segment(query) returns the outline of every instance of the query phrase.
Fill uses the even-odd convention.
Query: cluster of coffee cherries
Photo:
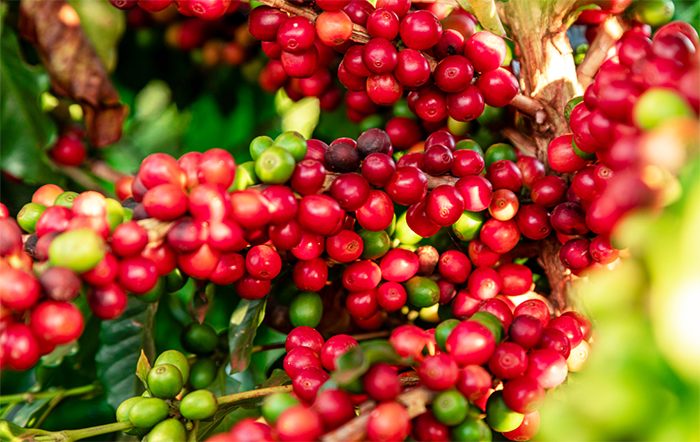
[[[568,312],[551,319],[548,305],[534,297],[498,307],[474,313],[463,319],[448,319],[428,331],[413,325],[403,325],[393,330],[389,341],[370,341],[360,344],[349,335],[335,335],[325,341],[320,333],[311,327],[294,327],[285,341],[284,370],[293,379],[291,395],[280,393],[267,397],[262,406],[262,414],[267,424],[246,419],[234,426],[229,433],[213,436],[209,442],[261,440],[280,441],[315,440],[356,418],[356,407],[370,398],[378,403],[370,412],[364,429],[368,441],[403,440],[410,435],[415,441],[450,441],[491,440],[493,429],[511,440],[529,440],[537,434],[539,427],[539,407],[544,403],[546,391],[563,384],[569,371],[580,371],[588,355],[592,323],[582,314]],[[431,391],[428,411],[412,416],[401,401],[401,394],[410,391],[402,381],[418,377],[419,385]],[[349,352],[359,350],[369,362],[359,375],[350,380],[335,376],[346,367],[339,367],[339,358]]]
[[[271,59],[261,75],[261,83],[266,90],[275,90],[283,86],[290,96],[317,96],[323,102],[339,99],[339,94],[332,84],[328,64],[333,61],[331,47],[344,54],[336,75],[348,91],[345,99],[350,119],[356,121],[376,112],[380,107],[396,103],[407,90],[410,110],[427,122],[441,122],[449,116],[458,121],[471,121],[483,113],[485,103],[495,107],[506,107],[519,91],[517,79],[510,71],[500,67],[511,62],[507,59],[508,49],[503,39],[487,31],[474,32],[477,22],[471,14],[462,14],[457,7],[453,13],[473,22],[463,32],[453,29],[444,29],[436,14],[427,9],[411,10],[411,0],[391,1],[378,0],[375,8],[366,1],[317,1],[316,6],[322,10],[314,22],[303,16],[288,16],[286,12],[266,6],[257,7],[250,13],[249,26],[251,34],[262,41],[263,52]],[[353,44],[351,38],[356,26],[364,26],[370,38],[366,44]],[[301,79],[295,88],[289,77]]]
[[[700,102],[697,86],[700,81],[697,32],[685,22],[672,22],[658,29],[653,40],[638,32],[626,33],[614,53],[601,67],[594,81],[586,90],[584,96],[572,100],[569,122],[573,133],[556,138],[549,146],[548,158],[551,168],[562,173],[574,173],[571,188],[574,195],[569,202],[555,207],[550,222],[559,234],[573,235],[561,250],[561,257],[566,266],[575,270],[586,268],[592,262],[610,263],[618,255],[610,247],[608,236],[624,215],[636,209],[661,206],[671,173],[678,170],[678,155],[684,156],[685,152],[665,152],[660,156],[657,146],[645,140],[649,132],[674,119],[697,120]],[[566,228],[556,228],[564,218],[568,219]],[[559,194],[562,199],[566,188],[559,183]],[[585,237],[590,231],[599,235],[592,238]],[[676,123],[682,125],[673,130],[681,133],[683,123]],[[556,177],[546,177],[553,182]]]
[[[120,404],[116,412],[116,422],[130,422],[134,427],[123,431],[127,434],[142,437],[146,436],[153,441],[187,441],[187,432],[193,428],[192,422],[211,418],[218,411],[218,402],[216,396],[208,390],[197,389],[196,385],[200,382],[197,366],[199,360],[191,366],[185,355],[175,350],[169,350],[160,354],[142,381],[148,389],[140,396],[129,398]]]
[[[583,9],[577,19],[576,24],[588,26],[585,32],[586,39],[592,43],[599,31],[598,26],[610,18],[616,16],[622,16],[630,27],[650,34],[652,27],[658,27],[665,24],[671,20],[674,14],[674,4],[672,0],[665,0],[650,2],[632,2],[632,0],[594,0],[586,2],[589,8]]]

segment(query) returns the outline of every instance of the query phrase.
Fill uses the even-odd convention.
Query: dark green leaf
[[[229,327],[229,341],[231,368],[230,374],[238,373],[245,370],[248,366],[253,346],[253,342],[257,329],[262,322],[265,314],[266,298],[255,300],[241,300],[231,316]]]
[[[96,356],[98,376],[107,393],[107,402],[115,409],[125,400],[140,394],[143,389],[140,381],[134,374],[142,349],[149,358],[154,359],[154,347],[151,327],[157,304],[146,304],[130,296],[128,305],[122,316],[115,320],[103,322],[100,335],[102,344]]]
[[[56,136],[56,126],[49,116],[40,109],[40,95],[49,88],[49,77],[41,67],[30,67],[21,59],[17,37],[7,26],[2,26],[0,69],[2,73],[0,80],[0,125],[2,129],[0,136],[2,147],[2,169],[13,176],[39,184],[60,182],[59,175],[51,169],[44,149],[52,143]]]
[[[12,409],[8,415],[8,420],[17,425],[24,427],[28,425],[33,418],[37,418],[44,410],[51,400],[51,398],[43,398],[41,399],[37,399],[32,402],[25,402]]]
[[[260,385],[260,388],[266,388],[270,387],[286,385],[292,382],[291,378],[287,375],[285,371],[281,369],[275,369],[270,376],[267,381]]]
[[[40,363],[46,367],[56,367],[60,365],[65,357],[72,356],[78,353],[79,349],[79,346],[77,342],[73,342],[65,345],[58,346],[50,353],[41,357]]]
[[[225,138],[226,122],[214,98],[209,93],[201,96],[191,107],[192,117],[191,123],[187,131],[183,137],[185,145],[188,151],[196,151],[203,152],[212,148],[226,148],[221,144]]]

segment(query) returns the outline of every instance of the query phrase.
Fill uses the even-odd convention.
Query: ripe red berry
[[[114,230],[111,241],[111,245],[113,252],[120,256],[126,256],[139,254],[148,243],[148,232],[137,223],[133,221],[131,221],[118,225]]]
[[[483,325],[477,322],[469,321],[458,324],[448,337],[445,346],[446,350],[455,357],[455,359],[461,366],[474,364],[481,365],[488,361],[495,350],[496,345],[493,334]]]
[[[32,274],[20,269],[10,267],[6,267],[2,269],[3,276],[0,280],[0,304],[5,308],[15,310],[20,312],[31,308],[39,299],[41,295],[41,291],[39,282]]]
[[[526,352],[522,347],[515,343],[509,342],[503,342],[497,346],[493,354],[489,360],[488,365],[491,372],[496,376],[502,379],[512,379],[521,376],[527,368],[528,360]]]
[[[325,286],[328,276],[328,267],[323,259],[318,257],[306,261],[300,260],[295,266],[293,272],[293,281],[296,287],[303,291],[318,292]]]
[[[435,355],[429,356],[424,359],[418,369],[418,373],[423,384],[432,390],[437,391],[442,391],[451,388],[457,384],[459,377],[459,368],[455,358],[448,354],[441,353]]]
[[[319,388],[331,377],[328,373],[321,369],[316,367],[307,367],[297,373],[293,380],[293,390],[296,396],[308,403],[312,403],[315,401]]]
[[[488,31],[480,31],[471,36],[465,44],[464,54],[472,63],[476,71],[482,73],[497,70],[503,63],[507,53],[507,48],[504,40],[500,37]]]
[[[357,341],[349,335],[340,334],[332,337],[326,341],[321,350],[320,357],[320,361],[325,369],[331,371],[335,370],[337,366],[336,361],[337,359],[351,349],[359,345]]]
[[[288,441],[288,442],[317,440],[323,432],[323,422],[317,412],[310,408],[306,408],[300,404],[286,409],[279,417],[276,424],[277,435],[280,441]]]
[[[91,287],[87,297],[88,303],[92,312],[101,319],[106,320],[114,319],[121,315],[125,309],[128,302],[128,297],[122,288],[114,282],[111,282],[106,285],[97,287]]]
[[[420,10],[408,14],[401,20],[400,27],[400,35],[402,40],[407,47],[417,50],[424,50],[430,48],[439,42],[442,32],[442,26],[438,19],[432,12],[425,10]]]
[[[84,320],[82,314],[79,309],[72,304],[67,302],[49,301],[43,301],[34,308],[30,316],[29,325],[33,334],[39,339],[51,344],[60,345],[70,342],[78,338],[82,333],[84,326]]]
[[[50,151],[50,154],[57,163],[66,166],[79,166],[83,161],[86,155],[86,149],[81,140],[73,136],[67,135],[61,135],[54,146]]]
[[[118,263],[117,279],[120,285],[127,291],[138,295],[145,293],[152,289],[156,285],[158,277],[157,271],[155,266],[151,260],[138,256],[132,256],[124,259]]]

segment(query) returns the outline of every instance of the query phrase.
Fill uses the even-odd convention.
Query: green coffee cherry
[[[255,173],[263,183],[280,184],[289,180],[293,173],[295,166],[295,159],[290,152],[283,148],[278,146],[271,146],[262,152],[255,162]]]
[[[167,419],[157,424],[149,433],[147,438],[148,442],[181,442],[186,440],[186,432],[184,427],[180,421],[170,418],[172,419]]]
[[[161,421],[167,418],[169,409],[167,403],[161,399],[153,398],[143,398],[132,406],[129,412],[129,419],[134,426],[140,428],[148,428],[152,427]]]
[[[467,135],[472,129],[473,125],[471,121],[467,122],[458,121],[452,118],[453,117],[448,117],[447,124],[448,131],[455,136],[459,137]]]
[[[567,121],[568,123],[570,119],[570,116],[573,110],[579,103],[583,102],[583,96],[578,96],[569,100],[565,106],[564,115]]]
[[[511,146],[507,144],[503,143],[498,143],[490,146],[485,153],[484,157],[485,161],[485,170],[493,163],[500,160],[509,160],[513,162],[517,162],[517,155],[515,149]]]
[[[455,427],[451,428],[451,433],[452,437],[455,442],[491,442],[493,438],[491,430],[487,424],[483,420],[467,418],[464,422]]]
[[[488,312],[477,312],[468,319],[480,323],[489,329],[494,336],[495,342],[498,343],[502,340],[505,334],[505,330],[503,325],[499,319],[494,315]]]
[[[275,394],[268,396],[261,407],[262,414],[266,421],[271,425],[275,425],[278,418],[285,410],[300,403],[298,400],[289,394],[285,393],[275,393]]]
[[[124,215],[123,222],[127,222],[132,220],[133,214],[133,210],[130,208],[124,207]]]
[[[407,100],[402,98],[397,101],[393,106],[392,110],[394,116],[399,117],[403,117],[412,119],[416,119],[416,116],[411,111],[407,104]]]
[[[175,292],[183,288],[189,277],[185,274],[178,268],[175,269],[165,276],[165,288],[166,292],[171,293]]]
[[[274,144],[274,140],[272,138],[262,135],[264,136],[259,136],[253,139],[250,144],[249,148],[249,152],[253,160],[256,160],[262,151],[263,151]]]
[[[378,114],[373,114],[368,116],[361,120],[358,126],[359,130],[363,132],[372,128],[380,128],[384,127],[384,120],[382,116]]]
[[[408,301],[415,306],[420,308],[429,307],[437,303],[440,297],[440,289],[436,282],[426,277],[418,276],[414,276],[404,283],[404,288],[406,289],[408,297]]]
[[[293,131],[287,131],[278,136],[274,141],[274,146],[278,146],[283,148],[290,152],[297,163],[303,160],[307,151],[307,143],[304,137],[300,133]]]
[[[485,215],[481,212],[476,212],[464,211],[456,223],[451,226],[455,236],[462,241],[470,241],[477,237],[483,224],[485,221]]]
[[[195,420],[199,420],[206,419],[214,415],[218,408],[218,403],[214,394],[207,390],[197,390],[190,393],[181,400],[180,407],[180,411],[184,418]]]
[[[234,181],[228,191],[243,190],[250,186],[261,183],[255,172],[255,161],[248,161],[237,166]]]
[[[46,210],[46,207],[40,204],[36,203],[29,203],[24,205],[20,211],[17,216],[17,222],[23,230],[31,234],[35,232],[36,223],[41,214]]]
[[[406,220],[406,212],[403,212],[398,218],[396,224],[396,228],[393,237],[394,242],[394,246],[398,246],[398,244],[411,245],[418,244],[423,238],[411,230],[408,226]]]
[[[655,87],[649,89],[642,94],[633,109],[633,118],[638,127],[648,130],[656,127],[667,120],[676,117],[690,117],[695,115],[685,99],[676,92],[667,88]]]
[[[502,391],[495,391],[489,398],[486,405],[486,421],[491,428],[501,433],[514,430],[520,426],[524,419],[524,414],[517,413],[508,408],[504,401]]]
[[[179,370],[174,365],[168,364],[161,364],[154,367],[149,371],[147,378],[148,387],[154,397],[166,399],[174,398],[181,390],[184,384],[183,377]]]
[[[183,381],[185,381],[189,378],[190,370],[189,362],[183,353],[176,350],[167,350],[159,355],[154,363],[154,367],[165,364],[170,364],[176,367],[181,374]]]
[[[384,230],[389,236],[390,237],[395,233],[397,220],[396,214],[394,212],[392,219],[391,224]]]
[[[73,201],[79,194],[71,191],[67,191],[59,195],[55,200],[54,205],[61,206],[65,207],[72,210]]]
[[[203,358],[198,360],[191,366],[189,380],[190,385],[195,389],[203,389],[210,385],[216,377],[217,369],[215,362],[209,358]]]
[[[438,325],[435,330],[435,339],[437,344],[441,351],[446,352],[445,345],[446,340],[454,328],[462,322],[456,319],[455,319],[449,319],[445,320]]]
[[[634,11],[636,20],[642,23],[647,24],[653,27],[658,27],[670,21],[673,17],[675,9],[674,1],[670,0],[646,0],[648,1],[635,2],[635,7]]]
[[[493,130],[484,126],[478,126],[475,132],[472,133],[472,139],[476,142],[481,146],[489,146],[496,143],[502,139],[500,135],[498,130]]]
[[[120,404],[117,410],[116,415],[117,422],[129,421],[129,413],[134,404],[142,399],[142,397],[134,397],[126,400]],[[148,431],[148,429],[140,428],[131,428],[123,432],[127,434],[141,436],[145,435]]]
[[[303,326],[315,327],[319,324],[323,314],[323,304],[320,296],[314,292],[302,292],[295,296],[290,305],[289,313],[291,322],[294,327]]]
[[[143,302],[150,303],[154,303],[158,301],[162,297],[165,292],[165,286],[166,284],[164,276],[158,279],[156,285],[149,291],[141,295],[136,296],[136,300],[137,299]]]
[[[362,259],[376,259],[385,255],[390,250],[390,238],[386,231],[373,232],[361,229],[357,232],[363,241],[363,251],[360,257]]]
[[[449,390],[440,393],[435,399],[433,406],[433,412],[437,420],[449,426],[459,425],[467,416],[469,409],[469,404],[467,400],[460,392],[453,390]]]
[[[79,274],[92,269],[102,260],[105,254],[105,246],[103,238],[91,229],[78,229],[59,234],[51,243],[49,247],[49,261],[52,266],[60,266],[67,267]]]
[[[113,231],[117,226],[121,224],[124,220],[125,211],[121,203],[114,199],[108,198],[106,200],[106,218],[110,226],[110,231]]]
[[[506,116],[506,107],[498,108],[487,105],[485,105],[484,110],[480,116],[475,120],[483,127],[495,128],[502,126]]]
[[[483,150],[479,144],[475,141],[471,139],[464,139],[456,142],[455,150],[464,149],[474,150],[483,156],[484,154]]]
[[[191,353],[200,354],[207,354],[212,352],[216,349],[218,338],[216,332],[211,326],[207,324],[191,323],[183,329],[181,336],[181,343],[184,349]]]

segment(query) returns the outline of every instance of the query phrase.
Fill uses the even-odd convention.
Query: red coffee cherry
[[[483,300],[493,298],[500,292],[502,285],[502,281],[499,274],[494,269],[487,267],[478,267],[472,271],[468,278],[467,283],[470,293],[476,298]]]
[[[282,265],[281,259],[278,253],[270,247],[261,245],[251,248],[246,256],[246,269],[251,276],[258,279],[273,279],[280,273]]]
[[[488,363],[489,368],[494,375],[502,379],[512,379],[521,376],[527,368],[528,361],[526,351],[516,343],[508,342],[503,342],[497,346]]]
[[[214,249],[224,252],[236,252],[245,248],[248,244],[244,236],[244,231],[236,222],[231,219],[226,219],[221,222],[210,222],[209,225],[207,243]]]
[[[449,389],[457,384],[459,377],[459,367],[453,356],[443,353],[429,356],[422,361],[418,371],[422,383],[433,391],[441,391]]]
[[[307,18],[300,16],[292,16],[281,23],[277,31],[276,41],[284,51],[291,53],[302,53],[313,47],[316,32],[313,23]]]
[[[468,365],[460,369],[459,374],[459,379],[456,386],[457,390],[459,391],[472,402],[476,401],[486,396],[491,388],[492,384],[491,374],[487,372],[484,368],[479,365]]]
[[[471,264],[466,255],[460,251],[454,250],[443,252],[438,262],[438,270],[445,280],[452,283],[459,284],[466,282],[471,270]]]
[[[381,308],[390,313],[399,310],[406,304],[407,298],[407,293],[403,286],[397,282],[386,282],[377,288],[377,302]]]
[[[137,193],[135,190],[138,183],[145,187],[145,190],[153,188],[161,184],[172,184],[177,186],[184,187],[187,182],[187,178],[184,172],[179,166],[177,161],[169,155],[160,153],[156,153],[150,155],[144,159],[140,166],[139,172],[132,185],[132,189],[135,197]],[[140,194],[145,194],[145,191]]]
[[[502,284],[501,293],[508,296],[516,296],[524,294],[529,291],[533,281],[533,275],[531,270],[522,264],[510,263],[500,266],[497,270],[502,280]]]
[[[476,85],[482,93],[485,103],[496,108],[507,106],[519,92],[519,87],[517,79],[512,73],[507,70],[502,68],[496,70],[484,73],[477,80]]]
[[[509,339],[510,339],[525,349],[528,350],[536,346],[540,339],[544,329],[542,323],[535,317],[523,314],[518,316],[515,316],[508,330]]]
[[[475,267],[490,267],[494,265],[499,261],[501,254],[493,252],[492,250],[477,238],[475,238],[469,242],[469,246],[468,250],[469,258]]]
[[[361,320],[365,320],[372,317],[380,310],[377,302],[375,290],[367,290],[369,291],[350,293],[346,299],[346,308],[351,316]]]
[[[396,171],[385,187],[385,190],[393,202],[404,205],[413,205],[423,200],[427,194],[427,178],[424,172],[414,167],[398,167]]]
[[[86,155],[86,149],[81,140],[73,136],[67,135],[63,135],[58,138],[56,144],[50,149],[50,154],[57,163],[66,166],[79,166],[83,161]]]
[[[385,193],[379,190],[370,190],[369,196],[366,202],[359,208],[355,212],[357,220],[364,229],[375,232],[387,229],[392,223],[394,216],[394,208],[390,197]]]
[[[380,281],[382,276],[382,272],[379,266],[372,261],[367,260],[356,262],[351,264],[344,269],[342,278],[344,287],[352,292],[363,292],[376,288]],[[324,263],[323,265],[326,270],[327,277],[327,268]],[[311,291],[319,291],[317,290],[308,290]],[[296,266],[295,271],[296,274]]]
[[[325,369],[329,371],[333,371],[337,368],[336,361],[337,359],[351,349],[359,345],[355,339],[348,335],[340,334],[341,335],[336,335],[328,339],[321,349],[320,357],[320,361]]]
[[[240,421],[232,427],[229,433],[220,433],[207,439],[210,442],[224,442],[228,441],[247,442],[273,442],[272,429],[268,426],[259,422],[255,422],[253,418],[247,418]]]
[[[385,74],[393,72],[397,65],[398,61],[398,54],[396,49],[391,42],[384,38],[372,38],[365,46],[362,57],[363,63],[370,72],[374,74]]]
[[[84,326],[84,320],[82,314],[78,308],[67,302],[45,301],[36,306],[30,316],[29,325],[33,334],[39,339],[51,344],[60,345],[70,342],[78,338],[82,333]]]
[[[455,93],[460,92],[465,89],[471,83],[474,72],[472,65],[467,58],[460,55],[451,55],[441,60],[435,70],[434,74],[435,82],[440,89],[447,93]]]
[[[421,52],[414,49],[403,49],[398,54],[397,65],[394,74],[397,80],[403,85],[408,88],[417,88],[426,84],[431,77],[430,66],[428,62]],[[389,127],[387,124],[387,132],[389,132]]]
[[[295,266],[293,272],[293,281],[296,287],[303,291],[318,292],[325,286],[328,276],[328,267],[323,259],[318,257],[306,261],[300,260]]]
[[[412,433],[417,440],[440,442],[449,442],[451,439],[450,431],[448,426],[438,421],[434,416],[432,412],[427,412],[420,415],[412,420]]]
[[[8,326],[5,332],[6,335],[2,341],[2,352],[4,356],[1,360],[11,369],[18,371],[23,371],[27,370],[36,364],[40,358],[39,342],[27,325],[22,323],[16,323]]]
[[[544,166],[537,158],[529,156],[523,156],[517,159],[516,165],[521,171],[523,179],[523,185],[528,188],[531,188],[538,179],[543,178],[546,174]]]
[[[381,275],[386,281],[404,282],[416,275],[419,267],[419,260],[416,254],[408,250],[396,248],[386,253],[380,263]]]
[[[431,343],[431,339],[425,331],[413,325],[403,325],[394,329],[391,334],[389,341],[394,347],[398,354],[403,357],[411,357],[418,361],[424,360],[423,352],[424,348]]]
[[[218,285],[229,285],[241,279],[245,274],[245,259],[237,253],[229,252],[225,252],[220,255],[219,260],[215,268],[208,278],[212,282]]]
[[[235,191],[231,195],[231,201],[232,209],[230,215],[235,221],[245,228],[258,228],[264,226],[269,223],[272,217],[270,211],[270,204],[266,197],[259,192],[252,190]]]
[[[303,232],[300,225],[294,219],[279,225],[270,225],[268,229],[268,234],[272,242],[277,250],[288,250],[300,244]]]
[[[155,266],[151,260],[138,256],[134,256],[126,258],[119,262],[117,273],[117,279],[120,285],[127,291],[138,295],[148,292],[156,285],[158,277],[157,271]]]
[[[297,245],[291,248],[292,254],[297,258],[303,260],[309,260],[320,256],[324,250],[324,237],[307,231],[302,231],[301,239]]]
[[[368,17],[366,27],[370,36],[374,38],[383,38],[389,40],[393,40],[398,36],[399,30],[399,17],[395,12],[389,9],[380,8],[372,12]]]
[[[544,239],[551,233],[552,229],[551,225],[549,221],[550,215],[546,208],[538,204],[531,204],[521,206],[515,218],[518,228],[524,236],[530,239],[537,240]]]
[[[163,220],[172,220],[185,214],[187,210],[187,196],[184,192],[181,187],[171,184],[161,184],[148,190],[143,198],[143,206],[149,216]]]
[[[532,351],[528,356],[529,362],[525,375],[534,378],[544,389],[553,388],[561,384],[566,378],[568,371],[566,361],[563,356],[554,350],[546,349]]]
[[[425,10],[419,10],[406,15],[401,21],[400,26],[400,35],[402,40],[407,47],[417,50],[424,50],[430,48],[438,43],[442,34],[442,26],[438,19],[432,12]]]
[[[540,321],[543,327],[547,327],[550,320],[550,313],[546,304],[542,301],[538,299],[530,299],[518,305],[514,312],[514,317],[522,315],[528,315],[534,317]]]
[[[106,320],[114,319],[120,316],[126,308],[128,301],[127,295],[119,285],[113,282],[111,282],[106,285],[97,287],[91,287],[87,296],[88,304],[92,312],[101,319]]]
[[[513,320],[512,312],[508,304],[503,300],[496,298],[480,301],[477,311],[491,313],[501,322],[506,330],[508,329]],[[503,298],[507,300],[509,298]]]
[[[126,256],[138,254],[143,250],[148,243],[148,234],[146,230],[137,223],[133,221],[131,221],[118,225],[112,233],[111,245],[113,252],[120,256]]]
[[[92,191],[86,191],[75,197],[71,209],[74,216],[82,215],[87,216],[102,217],[106,216],[107,208],[106,198],[98,192]]]
[[[320,354],[323,346],[325,342],[320,333],[314,328],[306,326],[298,326],[291,330],[285,341],[285,351],[290,352],[293,348],[300,347],[307,347],[313,350],[315,353]]]
[[[281,185],[273,185],[266,188],[262,191],[262,195],[267,199],[269,212],[270,212],[270,223],[275,224],[281,224],[290,220],[295,217],[298,207],[298,203],[292,191],[288,187]]]
[[[517,226],[516,220],[501,221],[494,219],[489,219],[482,227],[480,234],[480,240],[495,252],[503,254],[508,252],[514,248],[520,239],[521,234]]]
[[[401,386],[397,372],[387,364],[383,363],[379,363],[371,367],[362,379],[363,386],[367,394],[374,399],[378,401],[387,401],[395,399],[401,391]]]
[[[307,367],[297,373],[293,380],[293,390],[296,396],[308,403],[313,403],[315,400],[319,389],[330,377],[330,375],[322,369],[314,367]]]
[[[504,402],[512,410],[518,413],[526,414],[534,412],[544,403],[545,397],[545,391],[543,387],[539,385],[535,379],[527,376],[522,376],[509,381],[504,384],[503,395]]]
[[[483,177],[475,175],[471,175],[460,178],[455,185],[460,192],[464,200],[464,209],[473,212],[478,212],[487,209],[492,202],[493,194],[493,187],[491,183]]]
[[[344,221],[345,214],[336,200],[329,196],[325,195],[306,195],[300,202],[297,215],[297,219],[301,226],[305,229],[318,234],[326,236],[331,236]]]
[[[81,277],[88,283],[93,286],[102,286],[110,284],[116,278],[118,270],[119,263],[116,257],[111,253],[107,252],[101,261],[92,269],[82,274]]]
[[[461,216],[465,209],[464,200],[460,191],[452,185],[441,185],[431,191],[426,198],[425,203],[425,209],[427,217],[436,224],[445,227],[454,224]],[[429,148],[434,149],[438,146]]]
[[[326,11],[318,15],[315,22],[316,33],[320,41],[325,45],[332,47],[340,46],[349,41],[353,30],[353,23],[349,16],[343,11],[338,10],[336,11]]]
[[[291,349],[285,357],[283,363],[284,370],[290,378],[294,378],[302,370],[308,367],[322,368],[318,354],[308,347],[296,347]]]
[[[497,70],[503,63],[507,53],[507,48],[503,39],[489,31],[480,31],[471,36],[465,44],[464,55],[469,58],[473,65],[475,70],[482,73]]]
[[[306,408],[300,404],[286,409],[279,417],[276,424],[277,435],[280,441],[287,441],[291,442],[302,441],[310,441],[318,439],[321,435],[323,430],[323,422],[317,412],[310,408]]]
[[[5,308],[15,310],[21,312],[29,309],[38,301],[41,295],[40,285],[36,278],[31,274],[23,270],[10,267],[6,267],[2,269],[3,276],[0,280],[0,304]]]
[[[431,221],[425,212],[425,201],[421,201],[413,205],[406,211],[406,222],[409,228],[415,233],[425,238],[433,236],[440,230],[440,226]]]
[[[535,347],[537,349],[549,349],[554,350],[561,354],[565,358],[569,358],[571,347],[569,340],[563,332],[555,328],[547,327],[543,331],[539,341]]]
[[[448,337],[445,346],[447,351],[454,356],[456,361],[462,366],[475,364],[480,365],[488,361],[495,350],[496,345],[493,334],[484,326],[478,322],[468,321],[460,324],[456,327]]]
[[[224,188],[217,184],[206,183],[197,185],[190,191],[188,198],[188,209],[195,219],[212,222],[221,222],[227,217],[231,206],[228,194]]]
[[[171,247],[165,243],[158,246],[148,246],[142,251],[141,256],[150,260],[155,264],[158,276],[165,276],[175,269],[177,265],[177,256]]]
[[[73,271],[67,268],[57,266],[46,269],[39,277],[39,282],[46,297],[54,301],[71,301],[77,297],[81,288],[81,280]]]
[[[15,220],[7,217],[0,219],[0,256],[14,255],[22,250],[22,232],[19,226]],[[39,225],[39,221],[44,214],[52,208],[47,208],[40,216],[37,222],[37,226]],[[65,227],[67,228],[68,220],[70,216],[70,212],[68,211]],[[6,210],[5,205],[1,206]],[[37,236],[42,237],[37,234]]]
[[[319,393],[312,408],[319,413],[323,422],[325,431],[330,431],[336,428],[352,419],[356,416],[355,411],[355,406],[349,394],[342,390],[333,389],[331,390],[325,390]]]
[[[272,41],[276,40],[277,30],[282,23],[288,19],[288,15],[284,12],[278,9],[277,9],[262,5],[253,9],[249,15],[248,28],[251,34],[257,39],[263,41]]]
[[[351,262],[357,259],[362,254],[363,248],[363,243],[361,237],[355,232],[348,230],[343,230],[339,233],[326,239],[326,249],[329,256],[337,261],[344,262]]]
[[[403,440],[410,434],[411,421],[408,413],[404,407],[398,403],[393,401],[381,403],[371,413],[367,425],[367,432],[369,439],[376,441]]]

